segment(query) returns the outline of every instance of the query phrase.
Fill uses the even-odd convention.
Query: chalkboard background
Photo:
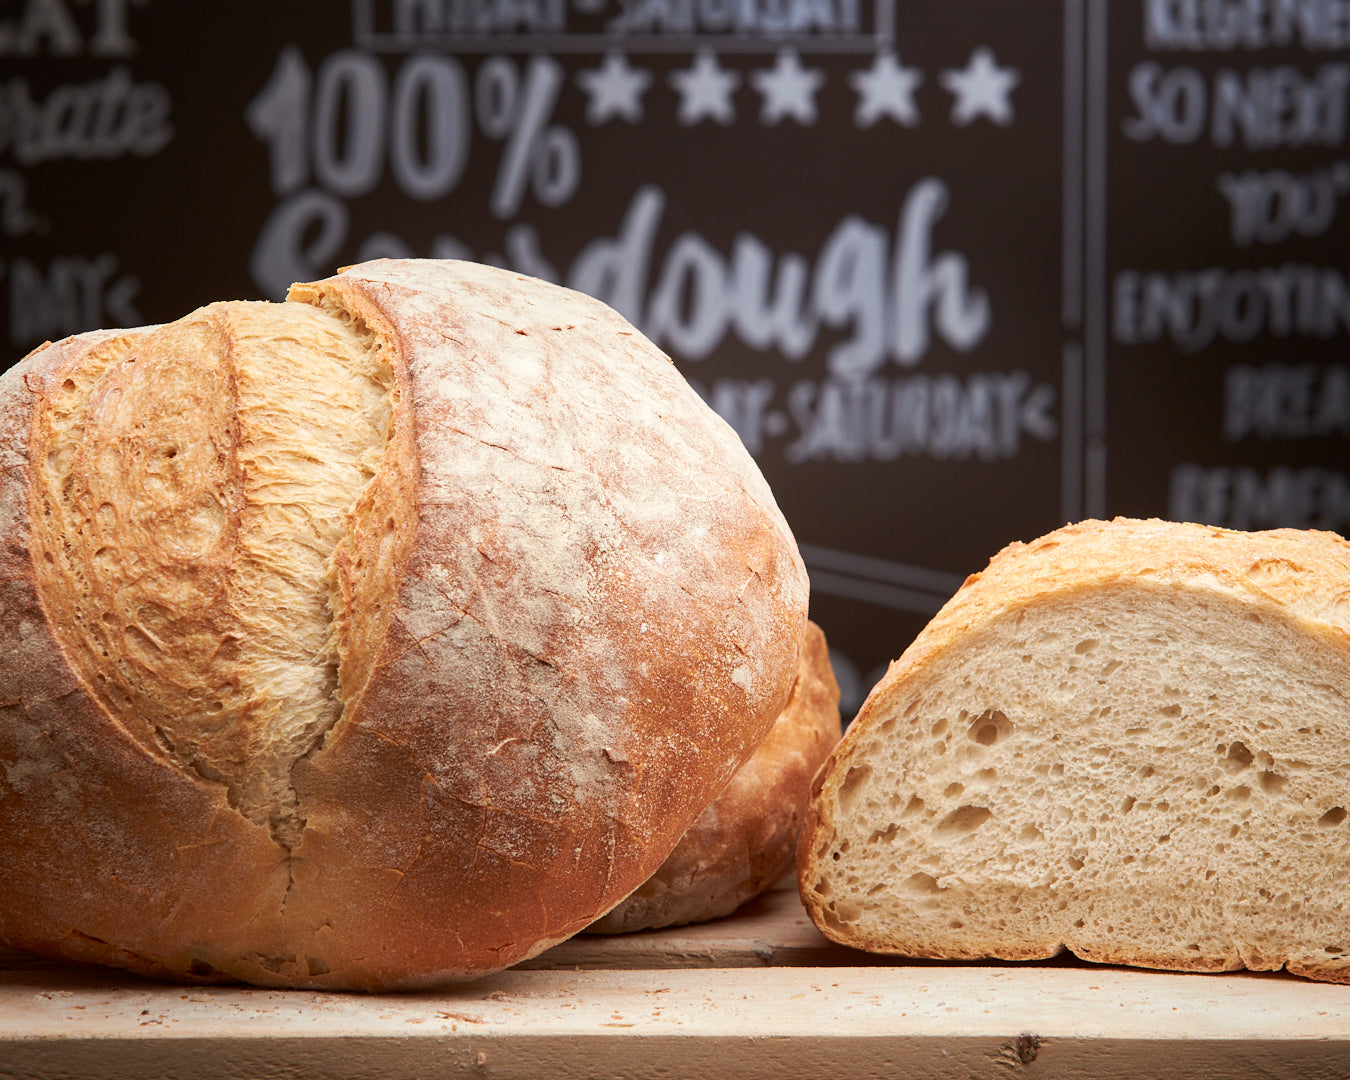
[[[89,328],[167,321],[216,299],[280,298],[287,284],[377,255],[455,256],[500,263],[593,292],[622,310],[665,349],[753,451],[800,540],[849,709],[953,589],[1000,547],[1087,515],[1160,515],[1251,528],[1290,525],[1345,530],[1350,517],[1350,418],[1347,113],[1350,108],[1350,10],[1329,0],[1062,0],[368,0],[171,4],[164,0],[0,0],[0,360],[7,367],[36,344]]]

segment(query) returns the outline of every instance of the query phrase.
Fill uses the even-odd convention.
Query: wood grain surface
[[[727,919],[706,925],[624,936],[576,938],[522,967],[447,991],[403,995],[367,995],[168,985],[109,970],[55,964],[10,953],[0,957],[0,1077],[6,1080],[212,1078],[631,1077],[1103,1077],[1291,1077],[1342,1080],[1350,1075],[1350,987],[1315,983],[1281,974],[1187,975],[1091,965],[1067,959],[1034,964],[919,963],[867,956],[829,943],[813,929],[792,892],[777,890]]]

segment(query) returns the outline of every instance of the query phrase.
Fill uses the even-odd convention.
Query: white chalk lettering
[[[116,274],[118,260],[112,253],[104,253],[94,257],[69,256],[53,258],[46,270],[28,259],[16,258],[9,262],[9,334],[12,345],[27,346],[104,326],[134,326],[143,321],[133,304],[140,287],[139,280],[130,274]]]
[[[383,65],[373,54],[351,48],[327,56],[313,76],[299,49],[290,45],[282,49],[269,81],[246,108],[245,117],[253,133],[268,145],[272,188],[276,195],[288,195],[309,184],[311,173],[327,190],[349,198],[370,193],[379,183],[387,161],[398,188],[412,199],[431,201],[447,195],[459,184],[468,162],[471,126],[471,98],[462,65],[451,57],[419,53],[402,61],[390,87]]]
[[[621,34],[682,34],[705,33],[768,34],[801,33],[835,34],[856,32],[860,25],[858,0],[620,0],[622,12],[609,21],[606,31]]]
[[[1330,167],[1299,175],[1280,170],[1265,172],[1251,170],[1242,174],[1224,173],[1217,178],[1217,187],[1230,203],[1232,240],[1237,246],[1246,247],[1254,243],[1280,243],[1295,234],[1305,237],[1319,236],[1330,229],[1337,215],[1341,199],[1350,189],[1350,163],[1342,161]]]
[[[1350,477],[1343,473],[1319,468],[1294,469],[1276,466],[1264,474],[1251,467],[1205,467],[1191,462],[1174,467],[1170,476],[1168,514],[1173,520],[1191,521],[1244,530],[1284,527],[1322,529],[1343,533],[1350,524]]]
[[[0,18],[0,55],[31,56],[44,52],[58,56],[73,56],[85,53],[102,57],[128,57],[136,52],[136,45],[128,30],[127,11],[130,2],[144,7],[146,0],[95,0],[93,32],[82,31],[70,0],[25,0],[18,18]],[[86,8],[90,6],[89,0],[76,0],[75,7]]]
[[[1195,69],[1183,67],[1167,70],[1152,61],[1137,64],[1131,71],[1128,82],[1130,96],[1137,114],[1125,119],[1122,126],[1127,137],[1140,143],[1159,137],[1168,143],[1183,144],[1194,142],[1205,129],[1207,102],[1207,87],[1203,76]]]
[[[1295,439],[1323,436],[1350,436],[1350,368],[1343,365],[1273,364],[1258,366],[1237,364],[1224,374],[1224,437],[1231,442],[1249,437]]]
[[[1211,133],[1213,144],[1224,148],[1239,143],[1248,150],[1311,146],[1337,147],[1344,143],[1346,131],[1347,93],[1350,88],[1350,64],[1339,63],[1323,65],[1311,79],[1292,66],[1237,72],[1225,69],[1215,75]]]
[[[687,358],[700,359],[708,355],[723,337],[726,329],[727,268],[719,254],[710,243],[696,233],[685,232],[677,238],[667,254],[658,283],[653,293],[645,329],[654,341],[669,343],[675,352]]]
[[[1225,68],[1213,74],[1212,89],[1202,72],[1188,66],[1166,69],[1151,60],[1135,65],[1128,78],[1129,95],[1135,112],[1123,120],[1122,129],[1127,138],[1141,142],[1157,139],[1177,145],[1192,144],[1208,134],[1211,144],[1222,147],[1240,145],[1249,150],[1313,146],[1338,147],[1346,141],[1347,97],[1350,93],[1350,63],[1326,63],[1311,76],[1290,65],[1241,72]]]
[[[0,169],[0,235],[19,236],[45,229],[47,220],[30,208],[27,201],[27,185],[23,175],[15,170]]]
[[[392,11],[392,26],[396,34],[406,36],[448,34],[541,33],[560,33],[566,31],[566,7],[563,0],[394,0]]]
[[[1306,51],[1343,49],[1350,45],[1350,3],[1345,0],[1146,0],[1143,9],[1145,43],[1150,50],[1205,51],[1257,50],[1272,47],[1286,47],[1296,42]]]
[[[809,352],[817,330],[816,314],[806,300],[806,291],[811,272],[810,262],[799,254],[787,253],[781,256],[774,274],[772,252],[760,239],[743,232],[734,241],[732,255],[732,276],[737,293],[731,300],[733,325],[738,337],[752,347],[760,350],[776,347],[788,360],[799,360]]]
[[[961,253],[932,251],[932,232],[948,206],[947,188],[940,180],[928,179],[915,184],[904,201],[893,246],[887,230],[850,215],[829,235],[811,271],[810,290],[806,289],[807,260],[793,252],[779,257],[776,275],[770,273],[771,256],[761,240],[746,233],[736,239],[730,259],[694,232],[680,234],[665,255],[650,298],[642,302],[652,258],[652,243],[664,205],[664,193],[650,184],[636,194],[617,238],[597,240],[581,251],[568,276],[568,285],[605,300],[686,360],[702,360],[732,331],[753,348],[778,347],[792,360],[808,353],[822,324],[852,332],[847,339],[832,346],[826,360],[831,374],[855,378],[876,372],[889,356],[899,365],[910,368],[929,352],[934,333],[953,349],[970,351],[986,337],[993,319],[987,294],[969,284],[968,262]],[[776,282],[772,299],[769,295],[769,279]]]
[[[1350,284],[1338,268],[1287,264],[1281,267],[1249,270],[1208,269],[1199,271],[1156,272],[1119,271],[1113,282],[1112,328],[1114,340],[1122,344],[1140,344],[1168,339],[1186,353],[1201,349],[1218,339],[1236,343],[1248,342],[1263,333],[1279,338],[1296,337],[1327,339],[1350,332]]]
[[[57,86],[44,100],[34,100],[26,80],[14,77],[0,87],[0,153],[9,152],[19,164],[30,165],[61,159],[111,159],[129,154],[144,157],[156,154],[172,140],[173,129],[168,121],[171,103],[167,90],[157,83],[135,83],[125,67],[116,66],[105,77],[88,83]]]
[[[665,193],[653,184],[639,190],[632,199],[616,238],[596,240],[584,247],[574,261],[567,283],[578,291],[600,298],[635,324],[641,324],[655,235],[665,206]]]
[[[1033,385],[1027,372],[974,374],[963,380],[951,375],[912,375],[887,379],[800,381],[789,390],[787,405],[800,436],[784,450],[785,460],[792,464],[822,460],[856,462],[868,460],[889,461],[908,456],[923,456],[941,460],[979,459],[985,462],[1015,457],[1025,433],[1042,442],[1054,438],[1058,426],[1050,412],[1056,393],[1050,384]]]
[[[763,378],[755,380],[718,379],[709,391],[696,381],[691,380],[691,385],[736,432],[752,456],[758,456],[763,452],[765,436],[773,437],[783,434],[787,426],[787,417],[780,412],[767,412],[777,390],[772,379]]]

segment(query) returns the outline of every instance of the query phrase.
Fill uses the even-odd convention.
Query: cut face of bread
[[[1350,982],[1350,771],[1350,545],[1333,535],[1291,532],[1243,534],[1191,525],[1120,521],[1083,523],[1006,550],[964,586],[877,686],[821,775],[799,849],[799,881],[804,902],[823,931],[838,942],[880,952],[929,957],[1027,959],[1069,950],[1085,959],[1183,970],[1276,969]]]

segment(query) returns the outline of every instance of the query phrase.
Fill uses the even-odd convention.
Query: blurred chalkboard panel
[[[1350,516],[1350,414],[1347,97],[1350,92],[1350,16],[1322,0],[1009,3],[1005,0],[395,0],[181,5],[159,0],[12,0],[0,6],[0,338],[5,366],[42,341],[89,328],[167,321],[216,298],[281,298],[288,283],[382,254],[469,258],[508,265],[597,294],[624,312],[667,351],[758,458],[800,540],[813,580],[813,613],[830,635],[849,706],[964,578],[1000,546],[1090,514],[1172,515],[1252,528],[1288,524],[1344,529]]]

